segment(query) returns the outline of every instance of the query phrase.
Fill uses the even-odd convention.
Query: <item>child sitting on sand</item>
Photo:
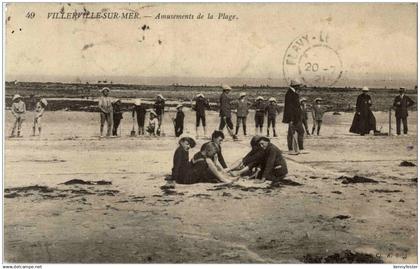
[[[215,159],[218,151],[218,146],[214,142],[210,142],[205,144],[201,147],[200,152],[196,153],[191,161],[191,172],[190,183],[217,183],[224,182],[229,183],[238,179],[233,177],[223,174],[223,171],[219,171],[215,163]]]
[[[35,109],[35,114],[33,124],[32,130],[33,128],[33,134],[31,135],[35,136],[36,130],[38,126],[39,135],[41,135],[42,126],[41,123],[41,119],[44,113],[46,107],[48,103],[46,99],[42,98],[39,102],[37,102]]]
[[[182,137],[178,143],[179,145],[174,154],[173,161],[172,175],[167,178],[167,182],[166,187],[174,186],[174,182],[180,184],[190,184],[190,178],[189,174],[191,169],[189,159],[189,150],[195,147],[196,143],[193,138],[187,137]]]
[[[158,117],[157,116],[156,112],[152,110],[153,111],[150,111],[149,125],[148,126],[147,131],[149,134],[150,135],[156,136],[160,134],[159,125]]]

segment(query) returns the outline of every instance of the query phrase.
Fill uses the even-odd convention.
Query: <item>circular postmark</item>
[[[286,81],[289,84],[292,79],[300,79],[305,85],[314,87],[331,86],[338,82],[343,72],[342,69],[343,65],[340,56],[336,50],[332,48],[329,42],[329,37],[327,33],[321,31],[321,32],[314,34],[305,34],[301,35],[291,42],[286,50],[283,59],[283,74]]]

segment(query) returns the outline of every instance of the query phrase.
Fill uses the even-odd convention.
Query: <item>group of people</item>
[[[270,142],[270,138],[263,136],[254,136],[251,140],[251,149],[249,153],[229,167],[225,162],[222,151],[222,142],[225,137],[222,131],[215,130],[211,137],[211,141],[203,144],[198,152],[189,160],[189,151],[196,146],[195,140],[190,137],[182,137],[179,141],[179,146],[174,152],[172,174],[166,177],[167,183],[165,188],[172,188],[174,183],[183,184],[206,183],[228,183],[236,181],[241,176],[245,176],[249,178],[254,178],[256,181],[261,182],[268,180],[276,182],[283,179],[288,174],[287,164],[279,148]]]

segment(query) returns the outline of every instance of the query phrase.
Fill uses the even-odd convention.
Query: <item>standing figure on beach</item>
[[[315,101],[315,103],[312,108],[312,113],[313,123],[312,134],[313,136],[316,128],[317,131],[317,136],[319,136],[323,118],[323,116],[326,110],[321,104],[322,99],[321,98],[317,98],[313,101]]]
[[[156,100],[154,104],[154,110],[156,113],[159,124],[159,128],[161,131],[162,134],[162,127],[161,127],[164,115],[165,101],[165,99],[162,94],[158,94],[156,98]]]
[[[121,121],[123,117],[123,113],[121,109],[121,101],[122,100],[118,99],[113,103],[113,136],[117,136],[118,134],[118,129]]]
[[[229,134],[230,134],[235,141],[237,138],[235,134],[233,132],[233,125],[231,117],[231,101],[229,96],[228,95],[232,89],[230,86],[226,85],[222,85],[223,92],[220,97],[220,115],[219,113],[220,119],[219,130],[222,131],[226,125]]]
[[[362,87],[362,93],[357,98],[356,106],[356,110],[350,130],[350,132],[362,135],[369,134],[371,130],[376,131],[376,120],[371,110],[372,102],[371,97],[368,95],[369,89],[368,87]]]
[[[135,116],[137,120],[138,131],[138,135],[144,135],[144,129],[146,113],[146,106],[143,104],[141,99],[136,99],[134,104],[132,113],[133,121]]]
[[[243,131],[245,137],[247,135],[246,128],[246,123],[247,117],[249,110],[248,106],[249,106],[248,102],[246,99],[246,93],[242,92],[241,94],[240,92],[240,96],[237,107],[237,115],[236,130],[235,134],[237,137],[241,122],[242,123]]]
[[[305,98],[301,98],[300,100],[302,115],[302,122],[305,129],[307,135],[311,135],[310,134],[308,127],[308,112],[309,108],[307,102],[306,103],[307,99]]]
[[[277,105],[276,100],[274,97],[270,97],[272,98],[269,98],[269,103],[266,107],[267,119],[267,135],[269,138],[270,132],[269,133],[270,126],[272,126],[273,134],[274,137],[277,137],[275,126],[276,126],[276,118],[278,113],[280,113],[280,110],[278,106]]]
[[[38,102],[36,103],[35,108],[35,112],[32,130],[33,130],[32,134],[34,137],[36,133],[36,129],[38,129],[39,135],[40,136],[41,136],[42,126],[42,117],[44,113],[46,107],[48,103],[46,99],[44,98],[43,98]]]
[[[177,111],[176,116],[174,120],[174,122],[175,136],[178,137],[181,135],[182,135],[184,127],[184,119],[185,115],[183,111],[182,110],[183,106],[184,105],[180,104],[176,107]]]
[[[200,121],[203,128],[203,136],[205,137],[207,136],[206,127],[206,109],[210,109],[210,106],[208,101],[204,96],[202,93],[200,93],[196,95],[195,104],[192,108],[196,111],[196,135],[197,139],[199,137],[198,133],[198,129],[200,125]]]
[[[107,132],[106,136],[108,137],[111,136],[111,133],[113,125],[113,113],[112,98],[108,96],[110,91],[111,90],[107,87],[103,87],[101,91],[102,95],[99,99],[98,104],[98,106],[100,110],[100,137],[103,137],[103,130],[105,122],[106,120],[107,124]]]
[[[259,135],[258,134],[262,135],[264,122],[265,113],[266,109],[266,104],[265,106],[264,100],[262,96],[258,96],[255,103],[254,103],[253,107],[255,110],[255,118],[254,116],[255,122],[255,135]]]
[[[414,101],[409,97],[405,95],[405,88],[400,88],[399,91],[399,95],[395,97],[394,101],[393,106],[395,110],[396,124],[397,135],[401,135],[401,120],[403,124],[403,129],[404,135],[407,135],[408,131],[407,116],[408,118],[408,108],[413,105],[414,105]]]
[[[283,118],[283,123],[287,123],[288,125],[287,145],[288,145],[289,154],[299,154],[298,150],[303,151],[304,149],[304,130],[302,124],[302,114],[301,107],[299,101],[299,94],[298,92],[302,85],[298,80],[292,80],[288,89],[285,96],[285,104]],[[293,150],[293,141],[295,133],[297,133],[298,149]]]
[[[16,127],[17,129],[17,137],[21,137],[21,127],[24,120],[24,116],[26,111],[26,106],[22,99],[22,97],[18,94],[17,94],[13,96],[12,101],[11,112],[15,118],[13,128],[11,133],[11,137],[15,137]]]

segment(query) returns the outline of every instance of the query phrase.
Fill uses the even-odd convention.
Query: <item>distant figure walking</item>
[[[141,99],[136,99],[134,104],[132,113],[133,121],[135,116],[137,120],[138,130],[138,135],[144,135],[144,129],[146,113],[146,106],[143,104]]]
[[[289,88],[285,96],[285,104],[283,118],[283,123],[288,123],[288,130],[287,141],[289,152],[289,154],[299,154],[298,150],[293,151],[293,144],[294,134],[297,132],[298,147],[300,151],[304,151],[304,130],[302,124],[302,114],[301,107],[299,101],[299,95],[298,91],[302,85],[298,80],[292,80]]]
[[[409,97],[405,95],[405,88],[400,88],[399,91],[399,95],[395,97],[394,101],[393,106],[395,110],[396,124],[397,135],[401,135],[401,120],[403,124],[403,129],[404,135],[407,135],[408,131],[407,116],[408,118],[408,108],[414,105],[414,101]]]
[[[99,99],[98,106],[100,110],[100,137],[103,137],[103,130],[105,122],[106,120],[107,124],[107,132],[106,136],[108,137],[111,136],[111,133],[113,125],[113,113],[112,98],[108,96],[110,91],[109,87],[104,87],[101,91],[102,95]]]
[[[242,122],[243,131],[245,137],[247,134],[246,126],[247,116],[249,112],[249,105],[247,100],[246,99],[246,93],[242,92],[240,95],[237,107],[237,118],[235,135],[237,136],[241,124]]]
[[[322,99],[321,98],[317,98],[313,101],[315,101],[315,103],[312,108],[312,113],[313,123],[312,134],[313,136],[316,128],[317,131],[317,136],[319,136],[323,118],[324,112],[325,114],[325,109],[321,104]]]
[[[121,101],[122,100],[118,99],[113,103],[113,136],[117,136],[118,134],[118,129],[121,121],[123,117],[123,113],[121,107]]]
[[[356,110],[350,130],[351,133],[355,133],[364,136],[365,134],[369,134],[371,130],[376,131],[376,120],[371,110],[372,102],[371,97],[366,93],[370,92],[368,87],[362,87],[362,93],[357,98],[356,106]]]
[[[204,96],[202,93],[196,94],[195,105],[193,105],[193,110],[195,110],[196,114],[196,135],[197,139],[199,137],[198,133],[198,129],[200,125],[200,121],[203,128],[203,136],[205,137],[207,136],[206,125],[206,109],[210,109],[210,106],[208,101]]]
[[[264,102],[264,100],[262,96],[258,96],[253,106],[253,107],[255,110],[255,118],[254,116],[255,122],[255,135],[259,135],[258,134],[262,135],[264,122],[265,112],[266,106]]]
[[[308,126],[308,114],[309,108],[307,102],[306,103],[307,99],[305,98],[301,98],[300,102],[301,106],[302,116],[302,122],[305,129],[307,135],[311,135],[310,134]]]
[[[42,117],[44,113],[46,107],[48,103],[46,99],[44,98],[43,98],[38,102],[36,103],[35,108],[35,112],[32,130],[34,130],[33,131],[32,135],[35,136],[36,134],[36,129],[38,129],[39,135],[41,135],[42,127]]]
[[[237,139],[236,135],[233,132],[233,125],[231,117],[231,101],[229,96],[228,95],[232,89],[230,86],[226,85],[222,85],[223,92],[220,97],[220,115],[219,113],[220,118],[219,131],[223,131],[224,127],[226,126],[229,133],[233,138],[235,140]]]
[[[22,97],[18,94],[17,94],[13,96],[12,101],[11,112],[15,118],[15,120],[11,134],[11,137],[15,137],[16,129],[17,127],[17,137],[21,137],[21,127],[24,120],[24,116],[26,111],[26,106],[22,99]]]
[[[276,137],[277,137],[276,131],[275,126],[276,128],[276,118],[278,113],[280,113],[280,110],[278,106],[277,105],[276,100],[274,97],[270,97],[272,98],[269,98],[269,103],[266,107],[267,119],[267,137],[271,136],[269,130],[271,125],[272,126],[273,136]]]

